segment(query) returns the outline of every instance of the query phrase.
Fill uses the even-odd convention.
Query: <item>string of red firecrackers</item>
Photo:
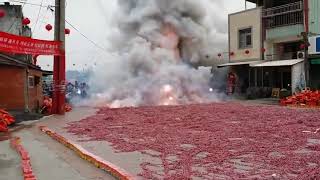
[[[11,124],[15,123],[15,120],[13,116],[12,116],[6,111],[2,109],[0,109],[0,132],[8,132],[8,126],[13,125]]]
[[[83,159],[89,162],[99,168],[109,173],[116,178],[120,179],[121,180],[134,180],[133,176],[128,173],[124,170],[118,167],[113,164],[102,159],[102,158],[95,155],[89,152],[79,145],[54,132],[54,131],[44,126],[40,126],[39,129],[43,132],[45,133],[52,138],[65,146],[75,152]]]
[[[23,179],[26,180],[36,180],[36,178],[34,174],[33,175],[33,171],[31,163],[29,154],[26,150],[21,144],[21,139],[17,137],[10,139],[10,144],[13,149],[15,149],[20,156],[21,158],[21,167],[23,175]]]
[[[294,95],[280,100],[280,105],[285,106],[303,107],[310,108],[320,108],[320,92],[319,90],[315,91],[311,91],[310,89],[306,89],[301,92]]]

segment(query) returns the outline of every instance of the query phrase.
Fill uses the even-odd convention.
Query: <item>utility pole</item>
[[[308,50],[310,45],[309,40],[309,33],[310,35],[309,28],[309,2],[308,0],[304,0],[303,2],[304,16],[304,24],[305,32],[301,32],[303,33],[301,34],[303,38],[304,46],[305,60],[304,58],[305,69],[305,73],[306,87],[310,87],[310,66]]]
[[[309,33],[307,32],[302,32],[301,34],[303,38],[304,48],[304,52],[305,56],[304,59],[305,69],[305,73],[306,87],[310,87],[310,66],[308,50],[310,45],[309,40]]]
[[[54,37],[55,41],[60,41],[61,43],[60,50],[62,55],[58,56],[54,56],[54,88],[53,101],[53,105],[52,109],[54,114],[64,115],[65,111],[65,76],[66,78],[65,71],[66,67],[65,62],[65,0],[55,0],[55,28]]]

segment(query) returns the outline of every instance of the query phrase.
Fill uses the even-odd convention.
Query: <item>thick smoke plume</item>
[[[197,0],[118,0],[118,10],[114,18],[118,28],[113,33],[110,39],[112,46],[110,47],[113,55],[101,65],[95,69],[91,79],[91,86],[94,93],[92,100],[97,103],[103,105],[107,104],[113,107],[131,106],[152,105],[168,105],[192,103],[202,103],[220,100],[221,96],[215,89],[210,89],[209,83],[211,76],[210,71],[198,69],[194,68],[206,61],[214,61],[215,54],[220,50],[224,39],[219,36],[219,33],[223,34],[224,29],[212,28],[212,23],[207,22],[214,20],[208,16],[208,6],[222,6],[221,1]],[[218,19],[215,23],[219,24]]]

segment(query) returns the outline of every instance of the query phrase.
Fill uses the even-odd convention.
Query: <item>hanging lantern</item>
[[[249,54],[250,52],[251,51],[247,50],[246,49],[245,54]]]
[[[236,54],[234,52],[230,52],[230,56],[234,56]]]
[[[6,12],[2,9],[0,9],[0,18],[2,18],[6,16]]]
[[[305,47],[305,44],[301,44],[300,47],[301,50],[305,49],[306,45]]]
[[[221,57],[223,55],[220,53],[219,52],[218,57]]]
[[[29,25],[31,22],[29,18],[25,18],[22,20],[22,24],[25,25]]]
[[[260,50],[264,53],[267,51],[265,50],[267,49],[263,48]]]
[[[51,24],[47,24],[45,27],[47,31],[51,31],[53,28]]]
[[[65,34],[68,35],[70,34],[70,29],[66,28],[65,30]]]

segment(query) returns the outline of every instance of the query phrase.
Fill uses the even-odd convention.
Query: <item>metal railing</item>
[[[281,15],[296,12],[303,11],[303,2],[301,1],[297,2],[284,5],[278,6],[271,8],[265,9],[262,11],[264,19],[265,18],[272,17]]]
[[[273,54],[266,54],[266,60],[272,60],[270,61],[279,60],[287,60],[298,59],[298,55],[297,57],[298,51],[296,52],[288,52]]]
[[[263,10],[262,15],[264,19],[265,27],[267,29],[284,26],[299,24],[303,24],[304,20],[303,9],[303,5],[302,0],[298,2],[289,4],[275,7],[266,9]]]

